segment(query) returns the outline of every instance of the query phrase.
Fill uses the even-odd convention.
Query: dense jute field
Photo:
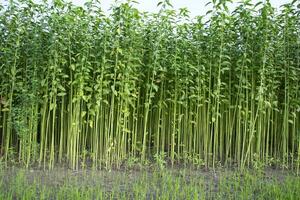
[[[60,165],[73,170],[86,169],[121,169],[134,165],[145,166],[153,164],[163,167],[188,167],[215,169],[221,166],[243,170],[268,166],[300,172],[300,2],[296,0],[275,9],[268,0],[254,4],[251,0],[242,0],[233,11],[228,9],[229,0],[213,0],[207,4],[208,11],[205,16],[190,17],[187,9],[174,10],[169,0],[158,2],[159,13],[144,13],[135,8],[135,0],[112,4],[110,15],[101,10],[101,1],[87,1],[82,7],[60,0],[34,2],[30,0],[10,0],[0,4],[0,156],[3,167],[17,166],[28,168],[51,169]]]
[[[296,0],[275,9],[268,0],[256,3],[249,0],[242,0],[234,10],[229,9],[230,0],[212,0],[207,5],[208,11],[205,16],[190,17],[187,8],[175,10],[169,0],[158,2],[158,13],[142,12],[135,8],[137,2],[130,0],[113,4],[109,13],[102,11],[100,1],[90,0],[80,7],[62,0],[47,1],[19,0],[3,0],[0,5],[0,199],[183,199],[298,199],[300,194],[300,1]]]

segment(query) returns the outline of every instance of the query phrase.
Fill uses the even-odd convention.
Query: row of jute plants
[[[73,170],[89,163],[94,168],[120,167],[125,160],[137,157],[143,164],[156,156],[165,158],[173,165],[177,163],[196,164],[212,167],[220,164],[242,168],[252,166],[254,161],[269,164],[276,163],[282,166],[299,170],[300,156],[300,3],[295,0],[276,9],[267,1],[254,4],[249,0],[242,0],[233,12],[228,10],[228,0],[213,0],[206,6],[210,9],[205,16],[190,17],[187,9],[174,10],[168,0],[157,3],[160,10],[156,13],[145,13],[136,9],[134,0],[112,5],[111,14],[104,14],[99,1],[87,1],[84,6],[76,6],[61,0],[34,2],[30,0],[5,1],[0,7],[0,156],[8,164],[14,160],[27,167],[34,165],[51,169],[56,163],[67,163]]]

